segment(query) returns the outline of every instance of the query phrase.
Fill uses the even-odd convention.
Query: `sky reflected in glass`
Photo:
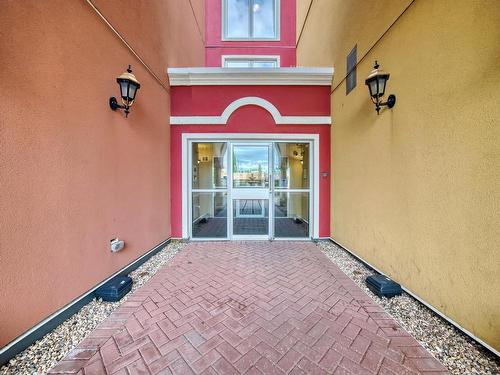
[[[268,146],[235,146],[234,149],[233,164],[237,169],[238,172],[249,172],[256,171],[260,168],[267,171],[268,163]]]
[[[232,38],[245,38],[249,37],[249,21],[250,23],[249,14],[249,0],[227,0],[227,37]]]
[[[271,38],[275,37],[275,29],[274,25],[275,17],[274,13],[275,11],[274,0],[254,0],[253,5],[253,37],[260,38]]]
[[[275,0],[226,0],[226,37],[231,38],[272,38],[276,37],[275,22]]]

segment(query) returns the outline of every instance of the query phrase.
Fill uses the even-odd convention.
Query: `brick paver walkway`
[[[191,243],[143,287],[139,289],[87,338],[50,372],[55,373],[104,374],[322,374],[445,374],[447,370],[425,350],[404,330],[310,242],[219,242]]]

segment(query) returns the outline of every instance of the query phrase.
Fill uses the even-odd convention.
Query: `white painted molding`
[[[169,77],[170,86],[220,85],[296,85],[331,86],[333,77],[334,69],[330,67],[319,67],[311,68],[307,67],[281,68],[228,68],[197,67],[193,68],[168,68],[167,72]]]
[[[232,113],[242,106],[251,105],[255,105],[266,109],[272,116],[276,124],[297,124],[312,125],[331,124],[331,116],[282,116],[278,110],[271,102],[259,97],[244,97],[234,101],[228,105],[220,116],[170,116],[170,125],[181,125],[185,124],[196,125],[202,124],[213,125],[225,125]]]

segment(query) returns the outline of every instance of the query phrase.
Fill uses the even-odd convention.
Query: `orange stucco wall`
[[[166,73],[167,66],[203,66],[203,7],[195,1],[192,9],[189,1],[94,1],[94,3],[162,81],[162,87],[101,19],[86,1],[3,1],[0,16],[0,241],[0,348],[4,345],[170,236],[169,125],[169,92]],[[120,112],[112,112],[108,105],[108,98],[119,94],[115,77],[123,72],[128,64],[132,64],[135,75],[142,85],[128,119]],[[115,236],[125,240],[127,246],[119,253],[111,254],[108,241]],[[202,28],[197,28],[195,13]]]

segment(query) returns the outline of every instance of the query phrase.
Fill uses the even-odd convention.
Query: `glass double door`
[[[191,147],[192,155],[191,186],[191,238],[196,239],[259,239],[282,238],[308,238],[310,228],[310,173],[309,142],[225,142],[192,142]]]

